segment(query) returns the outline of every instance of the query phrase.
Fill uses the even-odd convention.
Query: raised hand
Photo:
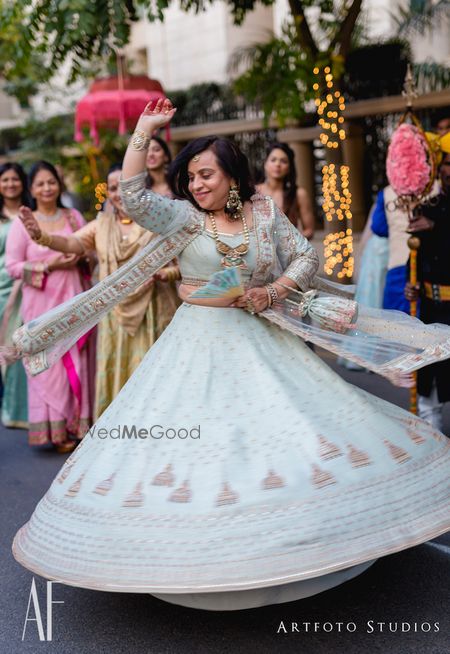
[[[154,130],[161,128],[168,124],[173,117],[176,111],[170,100],[166,98],[167,99],[159,99],[155,105],[154,101],[150,102],[145,108],[138,121],[135,129],[140,129],[150,136]]]
[[[19,217],[28,233],[33,240],[40,238],[41,234],[41,229],[30,208],[25,206],[21,206],[19,210]]]

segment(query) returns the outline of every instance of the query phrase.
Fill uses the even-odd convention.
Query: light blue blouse
[[[179,256],[179,264],[183,283],[194,284],[197,282],[209,280],[212,274],[223,269],[221,262],[223,256],[217,251],[215,239],[209,230],[205,230],[184,249]],[[244,283],[249,280],[256,266],[256,238],[253,228],[250,232],[250,237],[249,252],[243,257],[246,267],[240,269],[242,278]],[[219,239],[232,247],[236,247],[243,242],[244,237],[242,233],[238,234],[227,234],[219,232]]]

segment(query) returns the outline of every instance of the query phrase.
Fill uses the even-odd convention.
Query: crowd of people
[[[450,163],[450,118],[443,117],[436,123],[434,131],[439,137],[440,159],[436,177],[427,197],[410,215],[398,205],[396,195],[390,184],[379,191],[366,227],[367,237],[361,250],[361,268],[355,297],[362,304],[376,308],[390,309],[410,313],[410,300],[419,301],[419,313],[421,320],[427,323],[437,322],[450,325],[450,305],[448,256],[449,235],[446,230],[449,213],[450,181],[449,169]],[[443,430],[443,413],[444,403],[450,401],[449,362],[441,362],[418,371],[418,414],[439,430]],[[418,282],[414,290],[409,283],[409,263],[410,251],[408,245],[408,234],[416,234],[420,239],[417,274]],[[346,362],[347,367],[356,368],[351,362]]]
[[[104,279],[126,263],[152,240],[154,234],[134,221],[124,208],[119,189],[122,164],[112,165],[106,176],[107,198],[96,219],[87,222],[77,208],[77,197],[65,187],[63,168],[44,161],[33,164],[27,176],[19,163],[5,163],[0,168],[0,318],[1,322],[0,345],[9,344],[12,334],[22,322],[29,322]],[[21,361],[5,366],[2,372],[2,423],[8,427],[28,428],[30,446],[52,444],[61,454],[73,450],[92,424],[107,408],[171,320],[181,302],[177,290],[180,271],[175,258],[150,278],[105,316],[96,329],[79,339],[61,359],[40,375],[27,374]],[[264,166],[264,181],[257,190],[272,197],[295,225],[310,239],[314,231],[314,217],[310,201],[305,190],[297,187],[294,153],[287,144],[275,143],[269,146]],[[146,161],[146,187],[166,198],[174,197],[167,175],[172,159],[169,147],[163,139],[154,135],[149,144]]]
[[[72,230],[63,223],[55,191],[36,192],[37,209],[22,209],[20,226],[50,259],[19,266],[40,291],[54,261],[74,260],[95,249],[99,257],[115,256],[98,285],[24,325],[16,333],[9,361],[22,357],[37,373],[78,346],[77,357],[64,369],[81,374],[82,350],[93,327],[110,312],[119,321],[101,347],[127,347],[130,323],[136,330],[140,311],[128,310],[134,296],[141,310],[149,279],[170,283],[176,263],[180,274],[178,295],[183,302],[162,334],[67,461],[13,543],[14,558],[34,573],[74,586],[106,591],[150,593],[172,603],[211,610],[233,610],[289,601],[319,593],[363,573],[378,558],[444,534],[450,528],[448,471],[450,462],[448,439],[428,422],[347,383],[305,345],[304,339],[358,362],[400,384],[410,384],[413,371],[450,357],[450,327],[427,325],[400,312],[366,309],[349,298],[345,288],[317,277],[319,259],[309,240],[297,230],[298,218],[292,207],[302,208],[302,194],[279,182],[283,174],[282,147],[272,149],[266,167],[265,195],[256,194],[246,155],[231,141],[212,136],[194,140],[179,153],[169,168],[167,181],[174,198],[165,192],[164,178],[145,164],[165,165],[168,155],[152,146],[154,132],[168,124],[176,111],[168,99],[144,110],[126,151],[120,176],[121,202],[113,194],[117,171],[108,178],[112,215],[105,238],[130,237],[135,224],[148,239],[131,259],[119,260],[116,248],[103,249],[101,220]],[[237,292],[211,293],[212,279],[228,279],[238,269],[242,283],[231,287]],[[426,219],[439,225],[442,206]],[[124,427],[137,430],[136,437],[124,437]],[[70,541],[71,557],[61,544]],[[60,408],[66,427],[70,420]]]

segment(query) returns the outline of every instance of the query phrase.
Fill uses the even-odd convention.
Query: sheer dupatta
[[[261,317],[313,343],[382,375],[400,385],[411,385],[410,372],[434,362],[450,358],[450,327],[442,325],[427,325],[400,312],[369,309],[358,305],[351,298],[351,288],[315,276],[318,261],[309,244],[292,226],[284,215],[277,211],[272,200],[259,196],[259,211],[262,217],[256,227],[259,232],[259,247],[265,246],[260,268],[252,285],[263,285],[286,270],[304,292],[311,288],[316,290],[298,294],[261,313]],[[143,175],[122,183],[125,188],[124,202],[129,212],[141,226],[163,234],[155,238],[129,261],[91,289],[19,328],[13,335],[14,347],[0,348],[0,362],[8,363],[21,357],[30,374],[34,375],[47,369],[66,352],[108,312],[184,249],[203,230],[203,214],[186,201],[176,201],[158,196],[143,186]]]
[[[376,309],[364,306],[345,298],[313,290],[303,294],[301,299],[289,300],[277,303],[271,309],[264,311],[259,315],[281,327],[337,355],[342,356],[385,377],[397,386],[410,387],[414,384],[412,373],[420,368],[435,362],[450,358],[450,327],[439,324],[425,325],[421,321],[402,312]]]

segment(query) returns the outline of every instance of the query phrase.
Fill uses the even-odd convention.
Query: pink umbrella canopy
[[[83,140],[82,128],[86,126],[90,128],[90,135],[95,145],[99,145],[99,135],[98,131],[99,127],[114,128],[122,135],[134,127],[136,121],[148,103],[166,97],[163,89],[160,83],[145,76],[126,76],[122,80],[118,77],[111,77],[94,81],[87,94],[77,103],[75,115],[75,139],[78,143]],[[166,126],[166,140],[170,140],[170,133],[169,126]]]

